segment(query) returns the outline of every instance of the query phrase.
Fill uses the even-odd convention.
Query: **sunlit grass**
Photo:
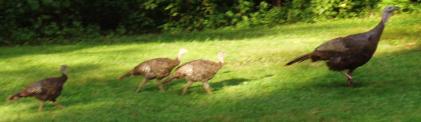
[[[241,121],[252,120],[271,121],[275,120],[294,121],[421,121],[421,103],[421,64],[421,40],[420,35],[421,27],[419,15],[401,15],[393,17],[387,26],[375,56],[368,64],[355,71],[355,78],[358,83],[356,88],[347,88],[344,77],[339,73],[327,70],[323,63],[310,63],[306,62],[289,67],[282,67],[288,60],[312,50],[318,45],[327,40],[337,37],[369,30],[377,24],[379,18],[339,20],[310,24],[302,23],[272,27],[258,27],[250,29],[232,30],[215,30],[203,32],[137,36],[113,37],[105,37],[101,39],[109,43],[104,44],[84,43],[70,45],[57,45],[0,47],[0,86],[0,98],[4,98],[18,91],[27,84],[46,77],[59,75],[58,70],[60,64],[68,64],[70,77],[59,100],[67,108],[60,110],[48,104],[45,112],[37,112],[38,101],[34,99],[24,99],[14,102],[0,101],[0,121],[154,121]],[[159,93],[154,81],[150,82],[144,92],[138,94],[134,93],[135,87],[141,78],[130,78],[123,81],[115,80],[118,76],[144,60],[157,57],[175,57],[178,49],[183,47],[190,50],[182,60],[185,62],[200,58],[212,60],[216,60],[216,53],[223,50],[226,54],[226,64],[211,82],[215,92],[211,95],[206,95],[200,83],[194,84],[187,95],[179,96],[180,90],[185,81],[177,80],[168,85],[166,93]]]

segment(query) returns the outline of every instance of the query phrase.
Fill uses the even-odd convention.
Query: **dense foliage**
[[[133,34],[166,31],[178,32],[179,31],[193,31],[225,27],[246,27],[258,25],[269,25],[289,22],[304,21],[315,21],[336,18],[344,18],[355,17],[368,14],[379,9],[386,5],[397,5],[401,7],[403,12],[407,12],[420,11],[420,6],[421,0],[317,0],[310,1],[306,0],[194,0],[125,0],[123,1],[117,0],[21,0],[17,1],[13,0],[0,0],[0,44],[18,44],[56,42],[55,40],[65,39],[70,40],[75,37],[88,36],[97,36],[103,34]]]

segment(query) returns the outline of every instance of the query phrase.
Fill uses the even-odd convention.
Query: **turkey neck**
[[[180,63],[181,57],[182,56],[177,56],[175,60],[175,64],[179,65],[178,64]]]
[[[179,52],[176,58],[176,63],[179,64],[181,60],[182,56],[183,58],[183,53]]]
[[[371,36],[371,38],[372,39],[368,40],[375,44],[377,45],[379,41],[383,31],[385,27],[385,25],[391,15],[388,13],[384,12],[382,16],[382,18],[378,25],[371,30],[369,32]]]
[[[224,62],[222,61],[218,61],[217,65],[218,63],[218,69],[220,69],[224,64]]]
[[[64,80],[64,83],[66,81],[68,77],[66,73],[62,73],[61,77],[59,78],[62,79]]]

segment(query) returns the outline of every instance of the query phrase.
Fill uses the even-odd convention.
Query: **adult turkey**
[[[68,79],[67,72],[67,67],[66,65],[62,65],[60,69],[60,71],[62,75],[59,77],[53,77],[44,79],[34,83],[28,86],[19,92],[13,95],[8,98],[11,102],[12,101],[19,99],[23,97],[34,97],[41,101],[38,110],[41,111],[43,110],[43,107],[46,101],[51,101],[55,106],[59,108],[63,108],[63,106],[56,101],[57,97],[60,96],[64,84],[67,80]]]
[[[131,70],[126,73],[120,77],[119,76],[119,80],[122,80],[127,77],[132,76],[143,76],[144,80],[140,82],[136,90],[136,92],[140,92],[144,87],[149,80],[158,79],[157,83],[159,88],[161,92],[165,91],[163,86],[161,82],[161,80],[169,75],[173,68],[174,68],[180,64],[180,61],[182,57],[187,51],[187,50],[183,48],[181,49],[180,49],[176,58],[175,59],[165,58],[158,58],[147,60],[139,64]]]
[[[386,23],[393,13],[399,7],[392,6],[388,6],[384,8],[382,17],[380,23],[372,29],[366,32],[362,33],[355,34],[343,37],[336,38],[326,42],[317,47],[314,51],[304,55],[298,57],[291,61],[286,64],[286,66],[309,59],[313,62],[320,61],[325,61],[330,70],[338,71],[342,71],[347,78],[349,88],[352,87],[353,83],[352,76],[352,72],[357,68],[367,63],[372,57],[375,52]]]
[[[203,87],[209,95],[213,92],[212,91],[208,82],[210,80],[214,77],[217,72],[221,69],[224,64],[224,53],[220,52],[219,52],[217,56],[218,61],[216,62],[201,59],[188,62],[182,65],[177,68],[176,69],[175,73],[164,81],[164,84],[168,83],[173,80],[178,79],[183,79],[187,80],[187,84],[184,87],[182,91],[182,95],[184,95],[187,91],[190,86],[195,82],[199,81],[203,82]]]

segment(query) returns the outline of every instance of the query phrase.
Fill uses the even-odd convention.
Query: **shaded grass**
[[[59,101],[67,107],[62,110],[55,109],[52,105],[48,105],[45,112],[37,112],[38,102],[33,99],[25,99],[15,102],[0,101],[0,121],[187,121],[340,121],[421,121],[421,89],[420,80],[421,40],[419,36],[421,28],[419,15],[401,15],[393,17],[387,26],[375,56],[370,62],[355,72],[356,88],[345,88],[345,79],[340,73],[328,71],[323,63],[310,63],[306,62],[289,67],[282,67],[286,62],[296,56],[312,50],[318,45],[327,40],[339,36],[365,31],[377,24],[377,18],[361,19],[339,20],[314,24],[299,24],[280,26],[269,28],[262,27],[242,30],[219,30],[191,33],[117,37],[103,37],[111,44],[94,44],[84,43],[72,45],[54,45],[11,47],[1,47],[0,52],[0,85],[4,87],[0,88],[0,98],[5,98],[9,95],[19,90],[27,84],[45,77],[58,75],[58,68],[60,64],[68,64],[70,77]],[[174,57],[181,46],[189,50],[182,62],[200,58],[214,60],[218,51],[222,50],[227,53],[226,64],[222,70],[210,82],[215,91],[214,95],[206,95],[199,83],[193,85],[188,95],[180,96],[180,90],[185,81],[177,80],[168,85],[166,93],[160,93],[154,82],[150,82],[144,92],[138,94],[134,93],[135,87],[141,78],[130,78],[123,81],[116,80],[117,77],[143,60],[158,57]]]

